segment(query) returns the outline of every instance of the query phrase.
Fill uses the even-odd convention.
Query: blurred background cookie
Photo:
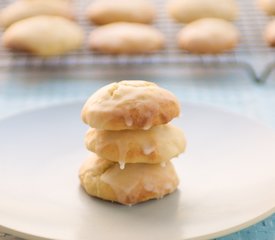
[[[265,40],[271,47],[275,47],[275,20],[274,20],[270,22],[266,27],[264,34],[264,38]]]
[[[90,49],[98,51],[103,53],[114,54],[133,54],[150,53],[154,52],[163,48],[165,43],[164,36],[159,30],[149,25],[136,23],[119,22],[105,25],[97,28],[91,32],[89,39],[89,45]]]
[[[85,142],[87,149],[95,153],[101,157],[115,162],[134,163],[142,163],[153,164],[165,162],[179,155],[185,150],[186,142],[182,130],[170,124],[163,125],[156,126],[148,130],[131,130],[111,131],[92,129],[88,131],[85,138]]]
[[[69,51],[77,49],[82,45],[83,41],[84,35],[82,30],[76,23],[62,17],[52,16],[38,16],[22,20],[14,24],[5,31],[2,38],[3,44],[6,47],[13,50],[25,51],[39,56],[46,57],[58,55],[63,54]]]
[[[237,3],[233,0],[176,0],[170,0],[168,3],[168,12],[172,18],[179,22],[188,23],[201,18],[219,18],[231,21],[236,19],[238,14],[238,8]]]
[[[143,164],[139,163],[135,164],[128,164],[126,168],[122,170],[120,169],[119,165],[104,159],[100,158],[94,154],[92,154],[89,159],[86,160],[81,167],[79,174],[80,181],[82,186],[88,194],[106,200],[118,202],[126,205],[130,205],[149,200],[150,199],[158,199],[176,190],[179,183],[179,179],[171,162],[169,160],[164,168],[159,164]]]
[[[5,28],[18,21],[31,17],[41,15],[49,15],[60,16],[71,19],[74,17],[73,14],[72,3],[68,0],[18,0],[4,8],[0,13],[0,25]]]
[[[174,118],[179,116],[180,110],[180,106],[176,97],[169,91],[151,82],[134,80],[125,81],[116,82],[103,87],[93,94],[85,103],[82,110],[82,121],[93,128],[108,130],[142,129],[147,130],[154,126],[168,123]]]
[[[266,14],[271,15],[275,15],[275,0],[257,0],[258,5]]]
[[[227,21],[221,19],[209,18],[205,18],[193,22],[187,25],[179,32],[178,39],[178,44],[180,48],[189,51],[193,53],[204,54],[214,54],[221,53],[228,50],[231,50],[236,47],[239,41],[239,32],[237,28],[231,23]]]
[[[122,21],[125,22],[150,23],[152,22],[155,16],[155,10],[154,6],[150,1],[146,0],[114,0],[116,1],[110,0],[96,0],[89,6],[86,14],[89,21],[99,25]]]

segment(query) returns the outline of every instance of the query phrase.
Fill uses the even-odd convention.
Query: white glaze
[[[121,170],[125,169],[125,161],[123,160],[124,161],[119,161],[119,165]]]
[[[153,184],[149,183],[145,183],[144,187],[146,191],[153,192],[155,187],[154,186]]]
[[[148,129],[152,128],[152,122],[149,122],[145,124],[143,128],[143,130],[150,130]]]
[[[133,124],[133,119],[129,116],[125,116],[125,123],[127,127],[131,127]]]
[[[170,191],[173,189],[173,185],[170,183],[165,183],[164,186],[164,188]]]
[[[149,155],[155,151],[155,147],[153,146],[148,145],[144,147],[143,146],[143,151],[144,155]]]
[[[166,167],[166,162],[164,161],[160,163],[161,167],[164,167],[162,168]]]

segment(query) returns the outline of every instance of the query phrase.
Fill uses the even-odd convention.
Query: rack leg
[[[268,64],[262,73],[260,77],[260,81],[264,83],[265,82],[266,82],[268,78],[273,71],[275,67],[275,63],[274,62],[269,64]]]
[[[252,79],[253,80],[257,83],[263,83],[262,79],[259,73],[258,75],[255,69],[251,64],[245,63],[241,63],[240,65],[239,63],[239,67],[241,65],[247,72]]]

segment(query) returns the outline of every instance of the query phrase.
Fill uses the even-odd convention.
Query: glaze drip
[[[125,124],[127,127],[131,127],[133,124],[133,118],[132,120],[131,116],[127,115],[125,115],[124,120],[125,120]]]
[[[162,168],[166,167],[166,162],[164,161],[160,163],[161,167],[164,167]]]
[[[119,166],[121,170],[125,169],[125,161],[119,161]]]
[[[151,145],[143,147],[143,151],[144,155],[149,155],[155,151],[155,147],[153,146],[149,146]]]

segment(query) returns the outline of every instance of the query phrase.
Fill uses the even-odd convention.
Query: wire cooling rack
[[[151,0],[155,3],[158,13],[154,25],[164,33],[166,37],[166,48],[153,54],[130,56],[123,55],[115,56],[105,55],[90,51],[85,44],[80,50],[72,52],[66,55],[47,59],[38,58],[24,53],[13,53],[0,46],[0,67],[20,67],[24,66],[35,67],[48,66],[52,67],[88,65],[103,65],[114,64],[118,65],[137,64],[177,64],[181,67],[203,66],[216,67],[227,65],[234,67],[244,67],[255,81],[264,81],[269,75],[273,68],[273,63],[275,63],[275,50],[267,46],[263,39],[262,35],[266,25],[270,19],[255,5],[255,1],[247,0],[239,0],[240,15],[238,19],[235,23],[241,32],[241,41],[239,45],[235,50],[218,55],[196,55],[177,49],[176,38],[177,34],[182,27],[182,25],[173,21],[168,15],[165,6],[167,1],[163,0]],[[74,4],[77,20],[84,30],[87,36],[96,26],[91,25],[85,18],[85,10],[91,1],[87,0],[76,0]],[[9,4],[12,0],[1,0],[0,7],[3,8]]]

